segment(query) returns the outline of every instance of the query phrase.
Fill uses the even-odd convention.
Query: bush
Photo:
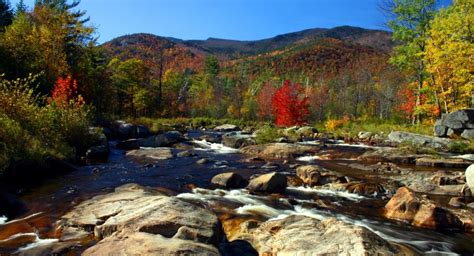
[[[271,143],[273,142],[280,137],[281,137],[281,133],[279,129],[276,128],[269,125],[265,125],[260,129],[256,131],[256,142],[259,144]]]
[[[344,126],[348,124],[350,120],[348,116],[344,116],[343,118],[339,119],[330,119],[326,121],[325,126],[326,130],[329,131],[335,131],[335,130]]]
[[[454,153],[458,153],[463,154],[470,153],[474,152],[474,141],[464,142],[466,141],[454,141],[448,145],[448,151]]]
[[[61,158],[65,158],[73,156],[79,150],[84,150],[91,141],[88,130],[90,124],[88,108],[84,105],[79,106],[75,104],[71,104],[63,106],[51,105],[40,105],[47,102],[34,94],[34,89],[35,77],[31,76],[25,79],[19,79],[12,81],[5,80],[0,76],[0,125],[3,129],[0,129],[0,172],[4,171],[9,166],[16,162],[23,160],[34,160],[41,161],[44,157],[49,156]]]

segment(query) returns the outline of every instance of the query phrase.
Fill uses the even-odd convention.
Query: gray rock
[[[461,133],[461,137],[467,139],[472,139],[470,140],[474,139],[474,129],[466,129]]]
[[[180,239],[209,244],[217,244],[220,240],[221,228],[217,216],[208,210],[186,202],[174,197],[168,197],[154,190],[145,188],[135,184],[129,184],[116,188],[113,193],[97,196],[78,205],[70,212],[62,216],[58,224],[59,230],[63,230],[73,226],[89,232],[93,232],[96,238],[101,239],[112,235],[117,232],[124,232],[131,237],[135,233],[142,232],[174,239]]]
[[[171,150],[167,148],[153,148],[151,149],[143,149],[133,150],[126,153],[126,156],[130,157],[136,160],[141,163],[147,164],[148,163],[153,163],[159,160],[165,160],[170,159],[174,157]]]
[[[466,169],[465,173],[467,186],[471,189],[470,190],[474,192],[474,164],[472,164]]]
[[[388,140],[395,143],[409,143],[414,145],[430,147],[436,149],[446,149],[451,142],[451,140],[443,138],[439,138],[430,136],[422,135],[412,133],[397,131],[393,131],[388,136]]]
[[[360,133],[359,131],[358,138],[361,140],[368,140],[375,135],[373,132],[367,132],[361,131]]]
[[[116,147],[125,150],[130,150],[139,149],[140,147],[140,143],[139,139],[130,139],[122,141],[121,141],[116,144]]]
[[[334,218],[330,218],[322,221],[312,218],[304,216],[291,216],[283,219],[268,221],[256,227],[249,221],[241,224],[241,233],[232,237],[231,240],[248,240],[258,252],[259,255],[394,255],[398,253],[398,249],[390,244],[374,233],[363,227],[345,223]]]
[[[448,127],[442,124],[442,119],[436,121],[434,128],[434,135],[438,137],[443,137],[447,136]]]
[[[180,157],[192,157],[197,155],[197,154],[191,151],[187,150],[185,151],[184,151],[177,153],[177,156]]]
[[[273,173],[265,174],[253,179],[251,179],[247,188],[251,191],[254,192],[259,192],[278,193],[283,192],[286,190],[287,184],[287,176],[280,173],[274,172]]]
[[[207,164],[212,162],[211,160],[206,158],[201,158],[203,159],[198,159],[200,160],[196,161],[197,164],[201,164],[202,165]]]
[[[298,129],[297,129],[296,133],[302,138],[314,138],[318,131],[316,128],[309,126],[304,126]]]
[[[165,133],[153,136],[143,139],[139,140],[139,143],[141,147],[169,147],[173,145],[174,144],[185,141],[184,137],[180,132],[176,131],[171,131],[169,132],[165,132]]]
[[[236,132],[231,132],[223,135],[222,138],[223,145],[233,148],[239,148],[252,145],[255,145],[256,143],[255,139],[250,135],[240,134],[242,133]]]
[[[96,256],[109,255],[134,255],[138,256],[145,255],[208,255],[216,256],[220,255],[216,247],[192,241],[175,238],[167,238],[166,236],[158,235],[142,232],[129,233],[118,233],[104,239],[95,245],[87,249],[82,255],[87,256],[98,255]]]
[[[301,145],[289,143],[272,143],[268,144],[248,146],[240,149],[241,152],[247,155],[254,157],[259,157],[265,159],[292,159],[299,156],[311,153],[315,153],[319,148],[318,146]]]
[[[460,110],[447,114],[443,119],[443,124],[448,127],[452,129],[461,129],[465,128],[474,129],[474,109],[462,109],[464,110]]]
[[[217,132],[227,132],[238,131],[241,129],[238,126],[230,124],[223,124],[225,125],[221,125],[214,128],[213,130]]]
[[[313,165],[304,165],[306,166],[301,166],[296,169],[296,175],[306,184],[310,186],[315,186],[324,185],[330,183],[334,183],[344,181],[344,177],[332,171],[326,169],[319,166]]]
[[[110,151],[108,145],[101,145],[97,146],[94,146],[88,149],[86,153],[86,158],[89,160],[107,160],[108,156]]]
[[[245,181],[242,176],[238,174],[230,172],[231,173],[222,173],[217,175],[212,178],[211,183],[215,185],[229,189],[238,188],[240,188],[244,186]]]

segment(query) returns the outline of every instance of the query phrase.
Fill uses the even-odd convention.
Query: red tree
[[[77,87],[77,81],[72,79],[70,75],[63,78],[58,78],[56,82],[54,89],[53,87],[50,103],[54,103],[61,106],[66,106],[73,101],[75,104],[82,105],[84,102],[82,97],[78,94]]]
[[[293,84],[288,80],[286,80],[283,86],[279,89],[277,91],[273,97],[272,102],[272,110],[273,114],[276,118],[275,123],[278,126],[286,126],[301,125],[306,123],[306,119],[309,113],[307,97],[302,96],[303,94],[302,88],[297,83]]]

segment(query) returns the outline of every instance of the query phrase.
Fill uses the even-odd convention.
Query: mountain
[[[289,60],[296,65],[287,68],[293,69],[300,68],[304,65],[335,62],[344,64],[344,60],[337,60],[337,58],[348,58],[361,56],[358,52],[366,54],[387,54],[393,46],[390,33],[386,31],[365,29],[356,27],[343,26],[330,29],[318,28],[280,35],[267,39],[252,41],[243,41],[213,38],[205,40],[184,40],[147,34],[136,34],[121,36],[103,44],[102,46],[110,58],[115,57],[125,59],[134,57],[139,58],[152,65],[157,65],[163,51],[167,67],[182,71],[186,68],[191,68],[195,70],[199,70],[206,55],[215,55],[228,64],[243,59],[260,59],[258,63],[267,66],[276,60]],[[341,55],[342,52],[351,53]]]

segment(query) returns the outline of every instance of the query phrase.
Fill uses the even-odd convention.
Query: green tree
[[[416,83],[415,96],[415,112],[413,116],[413,123],[420,121],[421,115],[420,111],[421,101],[421,96],[426,79],[425,64],[423,55],[425,51],[427,37],[430,26],[430,22],[433,18],[436,11],[435,0],[393,0],[388,8],[394,17],[388,24],[393,32],[393,39],[399,43],[394,49],[393,54],[390,60],[394,64],[403,70],[410,74],[412,82]]]

